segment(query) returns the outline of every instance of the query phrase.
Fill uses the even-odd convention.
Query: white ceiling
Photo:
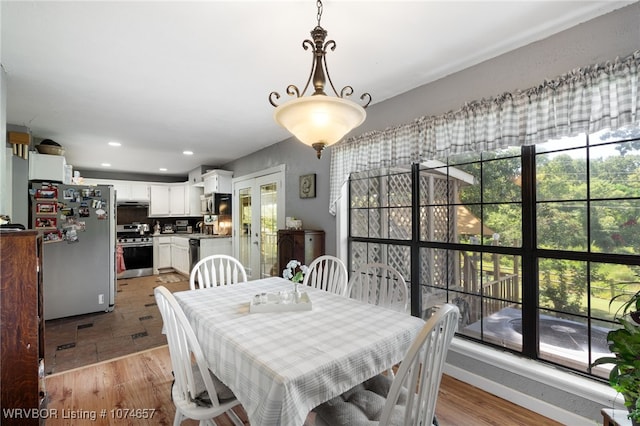
[[[293,83],[302,89],[310,71],[311,53],[302,49],[302,42],[316,24],[316,1],[283,1],[11,1],[1,0],[1,60],[8,77],[7,124],[27,126],[35,137],[52,139],[65,147],[67,160],[75,169],[101,170],[101,163],[110,163],[108,170],[158,174],[162,166],[171,175],[184,175],[200,165],[221,165],[290,137],[272,120],[273,108],[268,101],[269,92],[278,91],[286,101],[285,88]],[[352,85],[356,96],[368,91],[376,103],[629,4],[634,1],[363,1],[325,0],[321,24],[338,46],[326,55],[329,71],[337,88]],[[122,146],[114,149],[106,143],[117,140]],[[182,154],[183,149],[195,152],[191,157]]]

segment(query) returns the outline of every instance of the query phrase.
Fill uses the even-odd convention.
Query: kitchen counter
[[[221,238],[231,238],[231,235],[208,234],[198,233],[187,234],[185,233],[160,233],[162,234],[152,235],[155,237],[162,237],[166,236],[186,238],[187,239],[200,239]]]
[[[192,234],[188,234],[189,236],[187,237],[194,239],[200,239],[219,238],[231,238],[231,235],[210,234],[196,233]]]

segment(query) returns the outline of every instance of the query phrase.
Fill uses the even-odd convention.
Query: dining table
[[[425,323],[421,318],[307,286],[300,288],[311,309],[290,311],[286,310],[271,312],[256,312],[250,308],[251,301],[260,302],[260,295],[284,295],[294,290],[292,282],[279,277],[270,277],[236,284],[173,293],[190,323],[199,341],[210,369],[221,381],[231,389],[245,410],[250,424],[261,426],[275,425],[288,426],[301,426],[313,408],[390,368],[402,360],[411,344]]]

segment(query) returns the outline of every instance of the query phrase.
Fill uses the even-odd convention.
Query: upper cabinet
[[[147,182],[136,181],[114,180],[103,179],[83,178],[84,184],[91,185],[112,185],[116,192],[116,202],[128,202],[132,201],[137,202],[149,202],[150,198],[149,189],[149,183]]]
[[[201,197],[203,194],[203,186],[194,186],[189,182],[185,183],[186,209],[186,216],[201,216]]]
[[[185,185],[179,184],[169,186],[169,214],[173,216],[184,216],[186,212]]]
[[[130,182],[122,182],[125,184],[115,185],[117,191],[116,196],[118,200],[127,201],[150,201],[149,184],[144,182],[136,182],[132,181]]]
[[[213,170],[201,175],[204,183],[204,194],[219,193],[232,193],[232,180],[233,172],[224,170]]]
[[[189,182],[177,184],[164,184],[150,185],[150,193],[149,216],[161,217],[178,216],[200,216],[200,195],[202,195],[202,188],[192,186]]]
[[[167,183],[162,185],[150,185],[150,193],[149,216],[157,216],[162,217],[169,216],[173,207],[173,209],[184,210],[184,200],[182,206],[171,206],[173,200],[171,197],[171,188]]]
[[[64,156],[56,155],[40,154],[34,151],[29,154],[29,180],[42,180],[58,182],[67,184],[71,183],[72,171],[72,167],[66,164],[66,160]]]
[[[149,203],[149,216],[158,217],[172,217],[201,216],[201,206],[200,197],[203,193],[203,187],[194,186],[190,181],[181,183],[158,183],[134,181],[114,180],[85,178],[84,183],[88,185],[112,185],[116,191],[116,201],[120,203],[125,202],[144,202]]]

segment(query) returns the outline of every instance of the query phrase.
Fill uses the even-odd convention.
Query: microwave
[[[206,195],[201,195],[201,214],[206,215],[231,215],[231,194],[217,193]]]

